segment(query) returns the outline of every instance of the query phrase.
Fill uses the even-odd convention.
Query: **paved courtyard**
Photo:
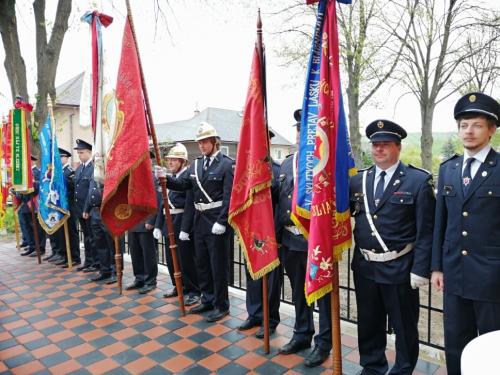
[[[159,274],[159,288],[148,295],[141,295],[133,291],[124,291],[120,297],[116,285],[104,285],[89,281],[92,274],[65,270],[45,262],[38,266],[35,258],[21,257],[15,247],[15,243],[0,239],[0,374],[159,374],[178,373],[202,375],[211,373],[228,374],[302,374],[331,373],[331,359],[315,369],[306,368],[302,363],[309,350],[293,355],[280,355],[277,350],[291,337],[294,318],[284,313],[275,335],[271,337],[271,354],[264,354],[262,341],[254,337],[257,328],[240,333],[237,328],[246,317],[244,297],[238,292],[231,292],[231,314],[218,323],[206,323],[202,315],[180,316],[176,299],[166,299],[161,296],[171,286],[165,273]],[[355,374],[360,371],[356,337],[344,334],[342,338],[343,370],[344,374]],[[420,359],[415,374],[446,374],[445,369],[437,364]],[[124,285],[131,281],[132,273],[130,263],[125,262]],[[387,355],[390,361],[394,361],[395,351],[388,350]]]

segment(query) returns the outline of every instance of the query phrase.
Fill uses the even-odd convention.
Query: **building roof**
[[[242,119],[242,112],[240,111],[210,107],[208,107],[189,119],[159,124],[155,126],[157,137],[159,142],[179,142],[194,141],[196,132],[201,122],[203,121],[207,122],[216,128],[218,134],[222,141],[227,142],[239,142]],[[271,140],[271,145],[280,145],[291,146],[291,143],[273,129],[275,135]]]
[[[56,88],[56,105],[63,105],[74,106],[79,107],[84,73],[83,72],[67,81]]]

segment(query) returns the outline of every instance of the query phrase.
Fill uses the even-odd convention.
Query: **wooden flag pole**
[[[169,240],[170,247],[174,269],[174,275],[180,308],[183,317],[185,314],[185,309],[184,302],[182,278],[177,255],[177,246],[174,235],[174,231],[168,200],[168,196],[166,182],[166,178],[159,178],[159,180],[162,191],[163,204],[165,212],[166,224]],[[153,121],[147,89],[145,83],[144,75],[136,36],[130,4],[129,0],[126,0],[127,12],[127,16],[130,23],[132,33],[137,52],[142,88],[146,110],[147,121],[153,144],[155,156],[159,166],[163,166],[163,161],[160,153]]]
[[[262,23],[260,9],[258,9],[257,28],[257,51],[259,56],[261,71],[262,93],[264,101],[264,115],[266,131],[268,162],[271,163],[269,142],[269,136],[267,116],[267,101],[266,78],[265,69],[264,48],[262,34]],[[269,321],[269,304],[267,274],[262,277],[262,288],[263,310],[264,347],[265,354],[270,354]]]
[[[35,243],[35,249],[38,261],[38,264],[41,264],[41,260],[40,243],[38,234],[38,230],[34,209],[34,202],[35,204],[33,197],[31,199],[31,204],[29,205],[32,219],[33,227],[33,231]]]
[[[262,286],[263,296],[262,294],[263,302],[263,313],[264,343],[264,350],[265,354],[270,354],[270,346],[269,323],[269,313],[268,288],[268,284],[267,280],[269,280],[266,273],[262,278]]]
[[[333,362],[333,375],[342,375],[342,366],[341,343],[340,314],[339,285],[339,274],[338,261],[333,261],[332,280],[331,305],[332,333],[332,340]]]
[[[20,226],[17,212],[16,211],[17,207],[14,207],[14,203],[13,206],[13,213],[14,223],[16,242],[16,247],[19,252],[20,250]],[[15,197],[13,193],[11,193],[12,198],[12,202],[15,202]]]
[[[115,256],[115,265],[116,269],[117,279],[118,290],[120,295],[122,294],[122,256],[119,242],[119,238],[118,236],[114,236]]]

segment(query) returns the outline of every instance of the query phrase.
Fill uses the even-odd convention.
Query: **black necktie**
[[[85,165],[86,166],[84,163],[81,171],[81,173],[82,175],[85,169]]]
[[[464,197],[467,193],[472,181],[471,168],[471,164],[476,159],[472,157],[468,159],[467,159],[465,168],[464,169],[462,176],[462,187],[464,195]]]
[[[385,178],[386,172],[384,171],[382,171],[379,176],[379,180],[376,187],[374,198],[375,206],[379,206],[378,205],[383,195],[385,182]]]
[[[208,170],[210,163],[210,157],[205,157],[204,171]]]

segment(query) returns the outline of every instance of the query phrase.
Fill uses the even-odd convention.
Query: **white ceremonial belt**
[[[374,250],[364,249],[360,248],[361,253],[367,261],[380,262],[384,262],[393,260],[398,258],[412,251],[413,247],[413,243],[409,243],[400,251],[391,251],[380,253],[375,253]]]
[[[179,214],[184,212],[184,209],[180,208],[170,208],[170,212],[172,215]]]
[[[284,228],[288,231],[294,234],[295,235],[300,235],[302,234],[298,227],[294,226],[285,226]]]
[[[206,203],[195,203],[195,206],[196,210],[200,211],[204,211],[215,208],[220,207],[221,207],[223,202],[221,201],[214,201],[216,202]]]

